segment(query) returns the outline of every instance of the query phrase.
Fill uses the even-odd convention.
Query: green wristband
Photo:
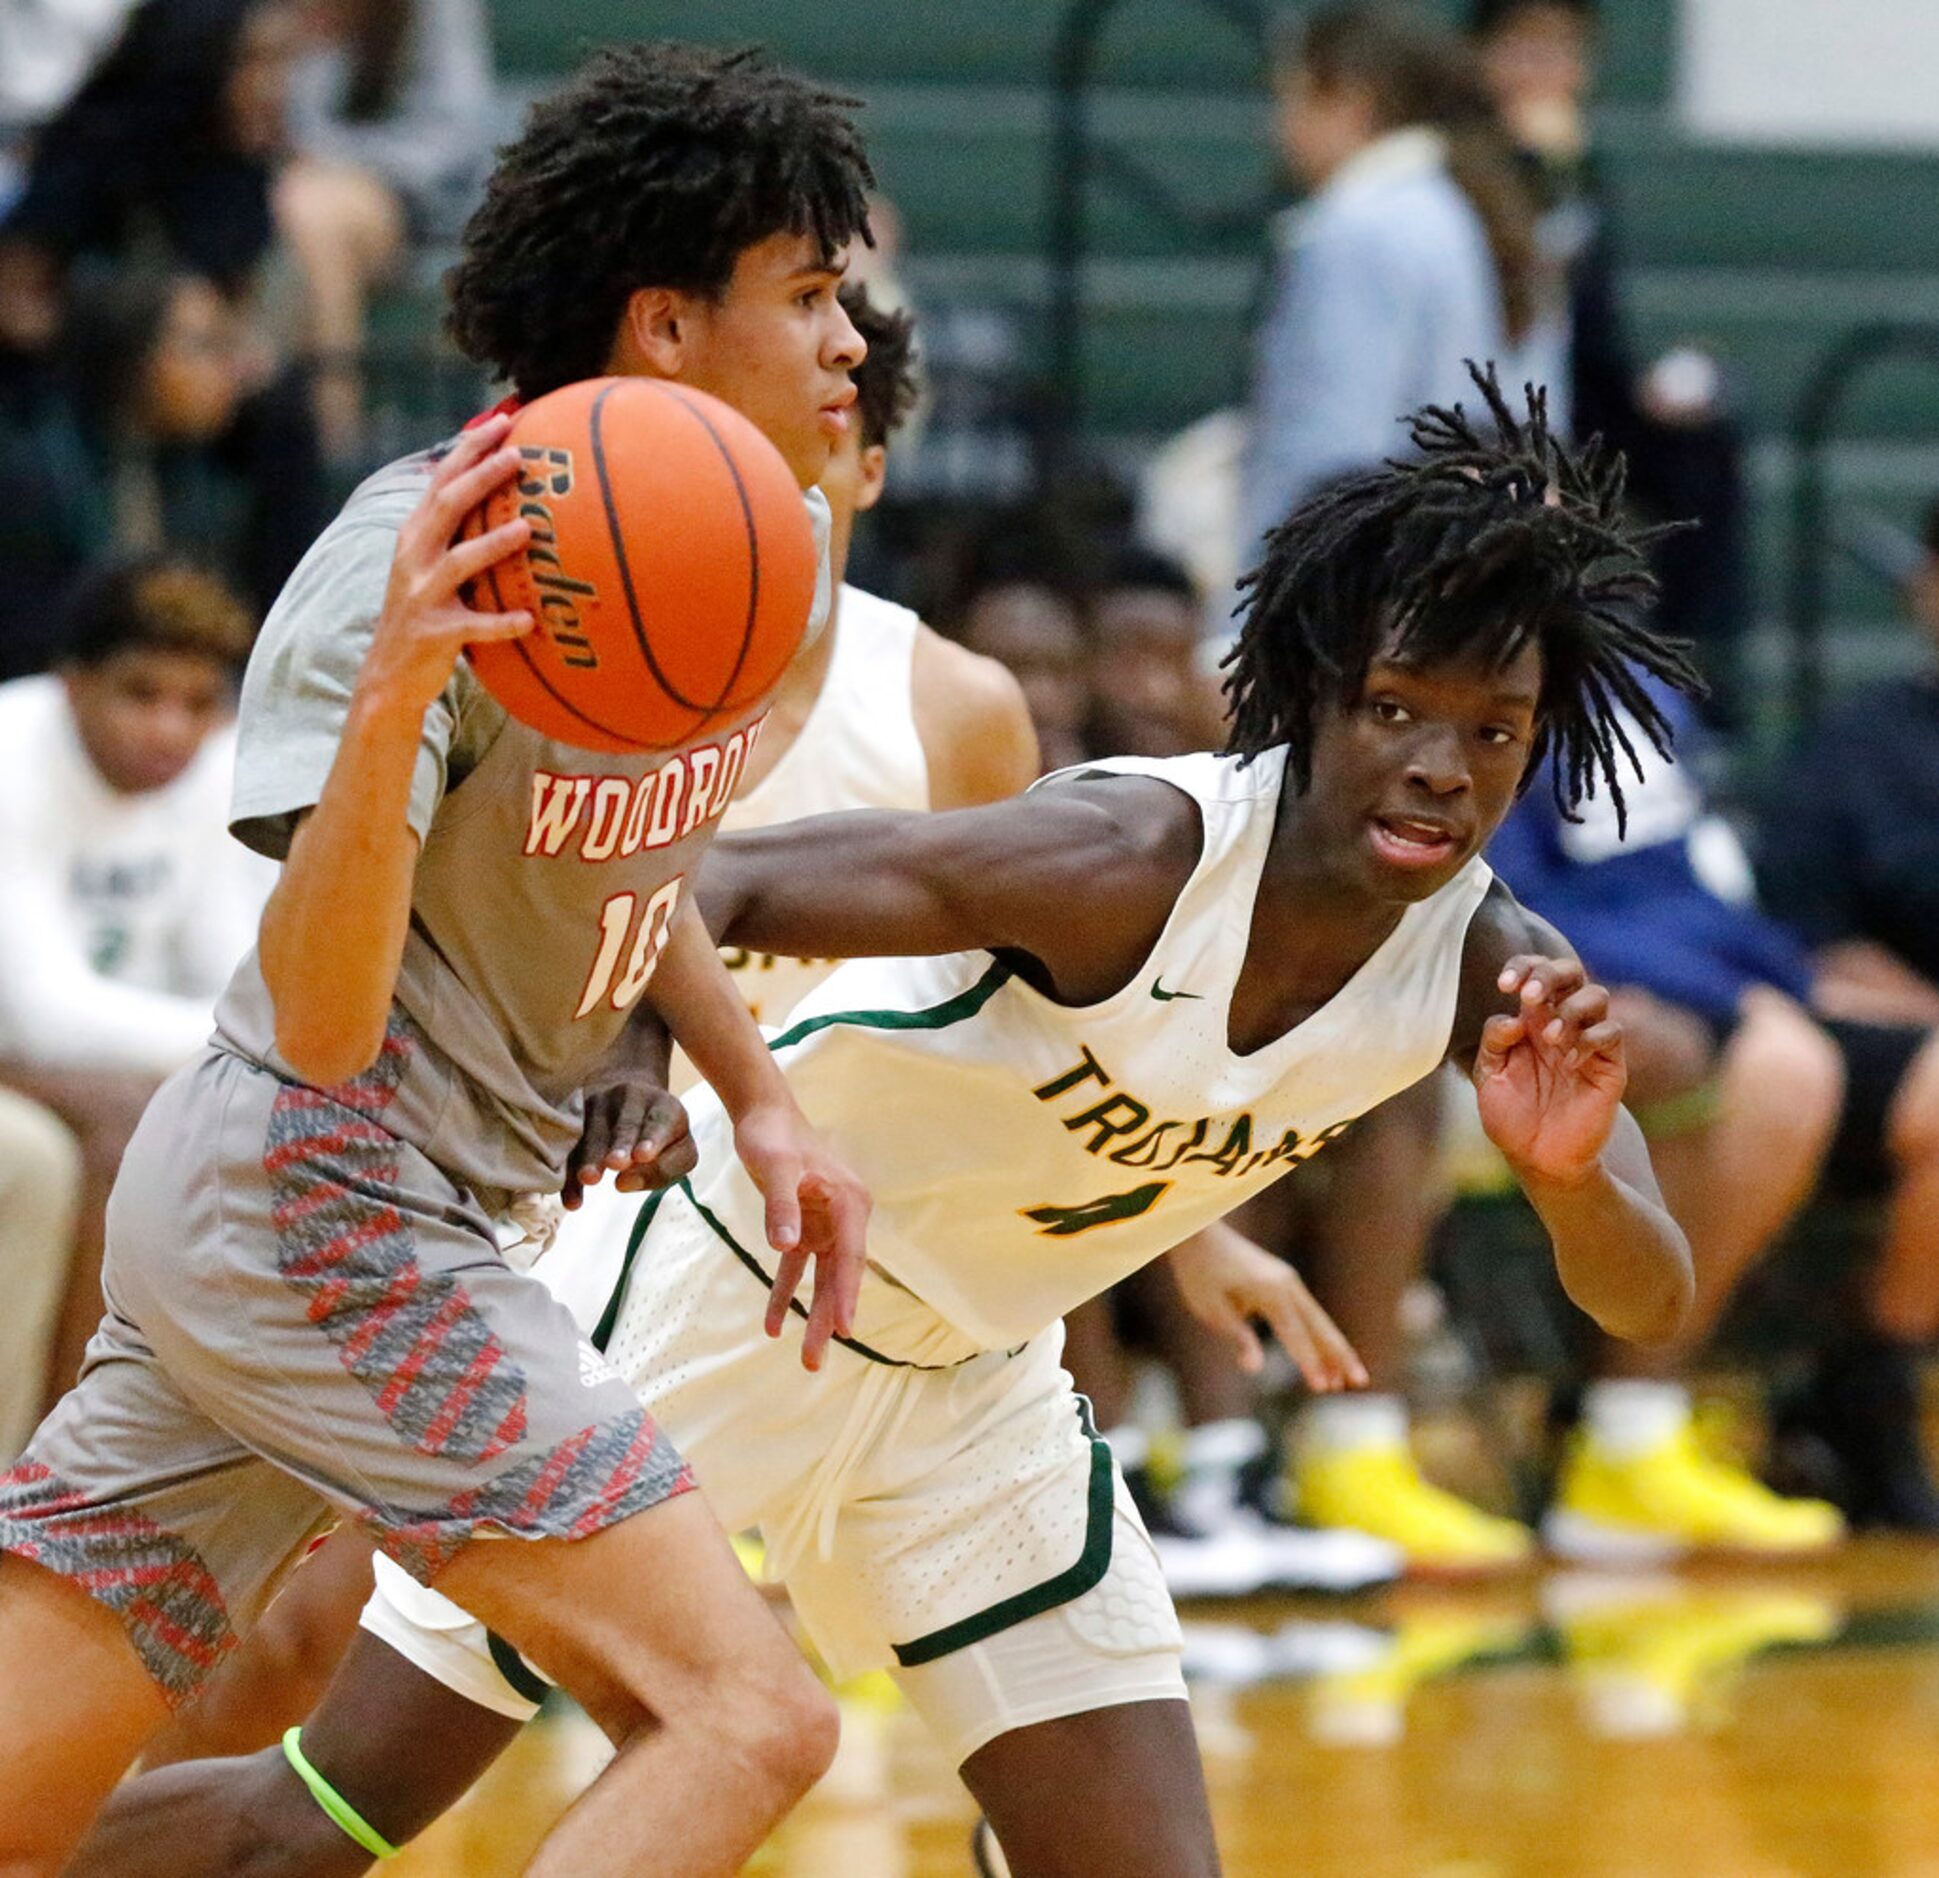
[[[401,1848],[391,1844],[364,1820],[309,1761],[301,1751],[299,1726],[287,1731],[282,1742],[284,1756],[327,1817],[351,1839],[376,1859],[387,1860],[397,1857]]]

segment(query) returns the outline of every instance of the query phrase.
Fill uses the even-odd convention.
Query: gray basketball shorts
[[[502,1261],[490,1221],[467,1191],[382,1125],[413,1045],[395,1030],[371,1072],[329,1092],[292,1084],[214,1048],[163,1085],[133,1137],[109,1206],[105,1312],[79,1379],[0,1482],[0,1548],[67,1576],[116,1612],[165,1697],[178,1704],[217,1666],[310,1536],[340,1514],[354,1519],[413,1577],[426,1584],[473,1538],[585,1537],[690,1488],[692,1478],[675,1448],[546,1290]]]

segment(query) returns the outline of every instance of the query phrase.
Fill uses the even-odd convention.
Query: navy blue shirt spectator
[[[1817,727],[1800,761],[1786,769],[1768,815],[1762,870],[1774,901],[1817,949],[1820,1007],[1857,1020],[1939,1027],[1939,670],[1929,656],[1924,670],[1857,691],[1837,705]],[[1934,506],[1920,540],[1894,550],[1889,573],[1900,582],[1907,613],[1939,652],[1939,508]]]
[[[1939,676],[1925,675],[1860,691],[1827,716],[1801,763],[1785,771],[1782,794],[1769,819],[1762,872],[1774,904],[1818,948],[1865,940],[1886,948],[1928,981],[1939,982]]]

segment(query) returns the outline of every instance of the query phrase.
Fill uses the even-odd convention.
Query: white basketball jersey
[[[913,662],[920,622],[911,610],[845,584],[840,589],[834,648],[824,684],[794,742],[759,784],[742,791],[726,812],[723,832],[761,828],[826,812],[857,809],[927,810],[930,802],[928,764],[914,718]],[[804,994],[830,974],[839,961],[795,959],[737,949],[722,953],[757,1022],[772,1025],[784,1020]]]
[[[1042,996],[987,952],[850,961],[806,997],[775,1047],[805,1114],[873,1193],[870,1253],[875,1268],[980,1348],[1015,1346],[1220,1216],[1323,1147],[1350,1122],[1433,1071],[1448,1050],[1468,925],[1493,877],[1478,857],[1432,897],[1407,909],[1395,931],[1330,1002],[1263,1050],[1237,1056],[1229,1045],[1230,1000],[1241,974],[1285,769],[1283,749],[1243,766],[1235,758],[1117,759],[1091,768],[1160,778],[1199,803],[1203,851],[1145,965],[1116,997],[1081,1009]],[[705,1091],[693,1105],[701,1156],[693,1194],[741,1247],[763,1248],[761,1201],[737,1163],[718,1103]]]

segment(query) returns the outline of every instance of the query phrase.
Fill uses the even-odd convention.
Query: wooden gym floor
[[[1555,1569],[1487,1588],[1408,1587],[1348,1603],[1277,1601],[1187,1611],[1192,1654],[1203,1670],[1194,1704],[1229,1878],[1939,1878],[1939,1545],[1865,1540],[1810,1566],[1710,1565],[1680,1573],[1619,1575]],[[769,1878],[968,1878],[969,1802],[910,1716],[864,1700],[850,1704],[838,1766],[751,1869]],[[508,1878],[600,1759],[601,1742],[580,1717],[539,1722],[459,1810],[388,1869],[399,1878]]]

